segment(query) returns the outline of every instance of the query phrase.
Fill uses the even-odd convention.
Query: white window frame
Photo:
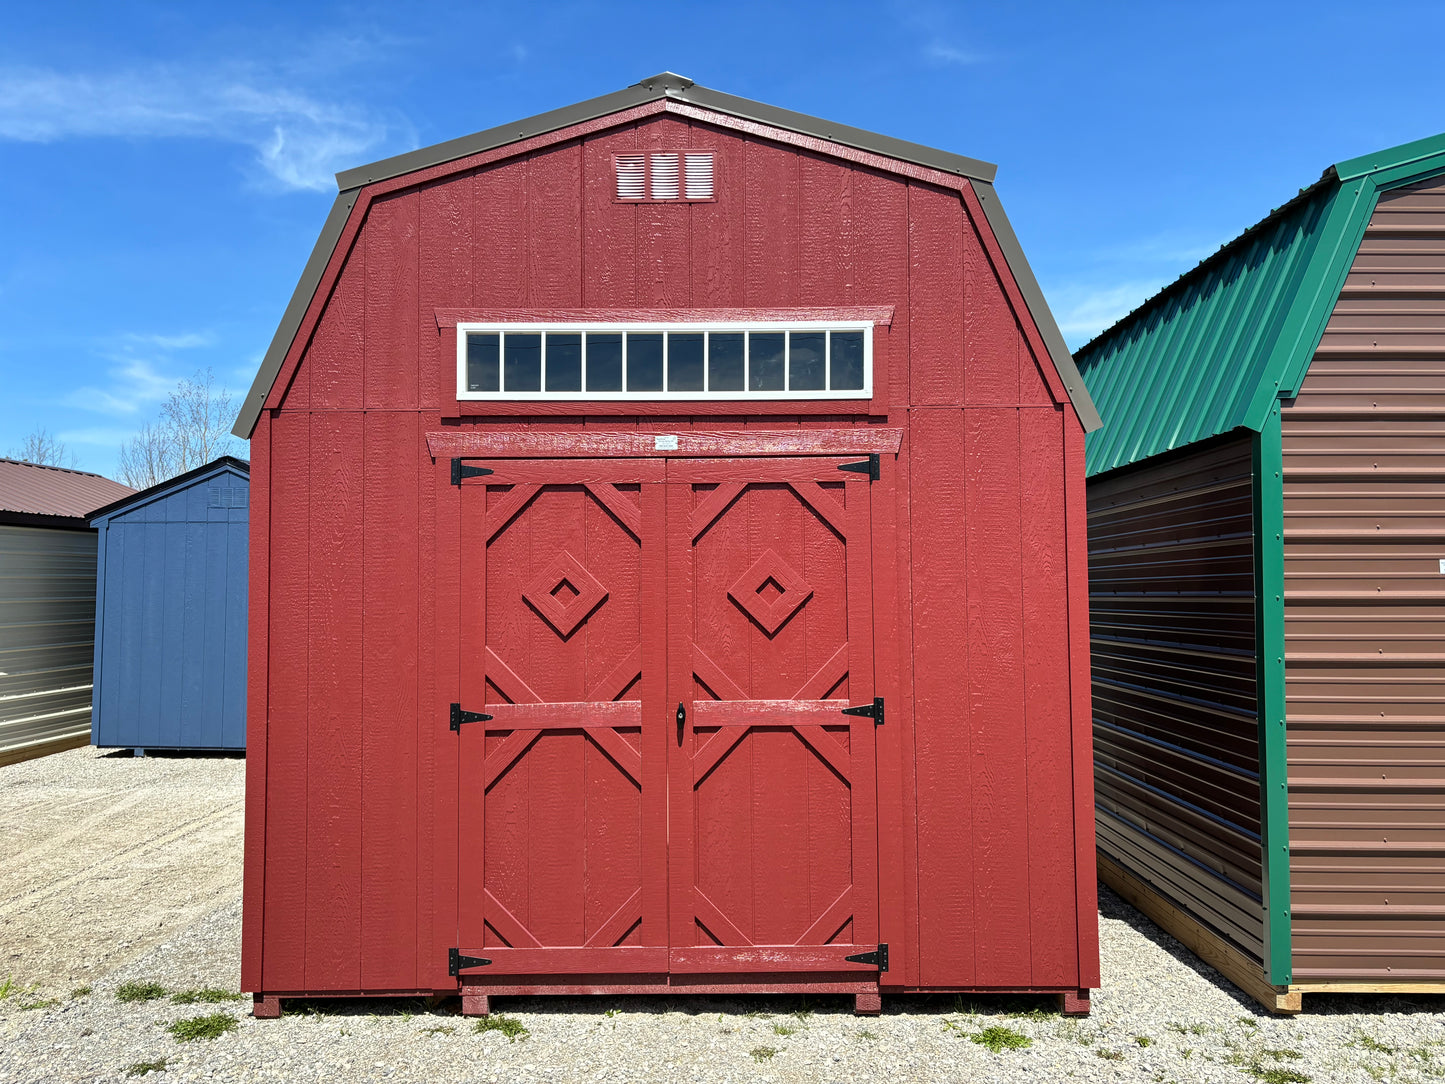
[[[457,326],[457,397],[459,401],[758,401],[815,400],[865,400],[873,398],[873,320],[804,321],[782,320],[765,322],[531,322],[497,323],[458,322]],[[627,373],[627,333],[708,332],[789,333],[785,346],[785,389],[752,392],[746,388],[750,380],[750,348],[744,351],[744,390],[587,392],[586,341],[583,337],[582,391],[546,391],[546,333],[618,333],[623,335],[623,384]],[[843,390],[793,390],[787,387],[792,377],[786,361],[791,332],[863,331],[863,388]],[[467,342],[469,333],[542,333],[541,391],[472,391],[467,388]],[[704,338],[703,366],[705,390],[710,377],[710,339]],[[499,383],[505,384],[505,338],[499,342]],[[827,337],[825,350],[826,382],[831,383],[831,337]],[[668,340],[664,338],[663,363],[665,383],[668,369]]]

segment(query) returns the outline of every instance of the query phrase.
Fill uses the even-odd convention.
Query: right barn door
[[[667,470],[668,702],[677,706],[669,760],[669,969],[676,973],[879,972],[875,717],[843,709],[873,709],[875,693],[872,598],[870,475],[857,459],[811,457],[668,461]]]

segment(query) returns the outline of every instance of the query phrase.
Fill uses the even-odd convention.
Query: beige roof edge
[[[232,433],[248,440],[342,233],[362,186],[424,169],[668,97],[724,113],[966,177],[975,184],[989,220],[1086,430],[1097,428],[1100,422],[1055,322],[991,185],[997,168],[989,163],[700,87],[687,78],[667,71],[623,90],[337,174],[339,192],[239,413]]]

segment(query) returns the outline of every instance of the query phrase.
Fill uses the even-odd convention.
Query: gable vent
[[[713,171],[713,155],[709,153],[686,153],[684,157],[685,163],[685,194],[688,199],[712,199],[714,194]]]
[[[650,162],[650,181],[649,194],[652,199],[676,199],[679,195],[679,156],[674,153],[653,153]]]
[[[616,155],[616,169],[617,199],[638,200],[645,198],[644,178],[645,174],[645,159],[643,155]]]

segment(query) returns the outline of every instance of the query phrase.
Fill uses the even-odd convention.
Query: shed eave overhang
[[[185,487],[193,482],[217,473],[239,473],[249,478],[250,467],[249,462],[230,455],[224,455],[205,464],[119,499],[93,511],[82,520],[94,528],[101,521],[134,507],[151,502],[175,490]]]

